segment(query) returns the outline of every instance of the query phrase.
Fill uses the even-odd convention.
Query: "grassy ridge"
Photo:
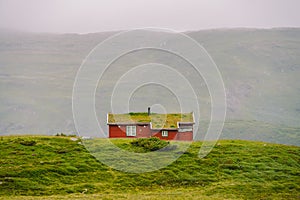
[[[19,137],[0,137],[0,199],[33,199],[29,196],[43,196],[43,198],[55,199],[74,198],[82,199],[105,198],[111,199],[120,198],[140,199],[147,198],[158,198],[171,199],[185,197],[192,199],[197,198],[201,199],[210,198],[220,199],[224,198],[241,199],[295,199],[300,197],[300,183],[299,179],[300,173],[300,147],[254,142],[229,140],[219,141],[217,145],[207,157],[203,159],[196,157],[202,142],[194,142],[186,153],[182,155],[179,159],[167,167],[157,171],[141,174],[133,174],[117,171],[106,166],[94,159],[78,141],[73,141],[66,137],[27,136]],[[130,140],[113,140],[115,144],[123,148],[130,149]]]

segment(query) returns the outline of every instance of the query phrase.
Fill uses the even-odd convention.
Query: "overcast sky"
[[[300,27],[300,0],[0,0],[0,28],[39,32],[54,32],[61,33],[66,32],[83,33],[149,27],[156,27],[167,28],[181,31],[188,30],[208,29],[215,28],[250,27],[257,28],[286,27]]]

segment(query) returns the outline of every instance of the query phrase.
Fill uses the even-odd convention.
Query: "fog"
[[[180,31],[219,28],[248,27],[259,28],[284,27],[300,27],[300,15],[298,11],[300,5],[300,1],[296,0],[208,0],[104,0],[28,0],[24,1],[20,0],[0,0],[0,29],[13,29],[33,32],[82,33],[150,27],[157,27],[173,29]]]

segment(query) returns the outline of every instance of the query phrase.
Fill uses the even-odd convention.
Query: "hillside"
[[[298,80],[300,71],[300,28],[283,28],[281,29],[223,29],[187,32],[188,35],[203,45],[218,66],[224,81],[227,99],[227,115],[224,129],[221,139],[236,139],[257,140],[275,143],[300,145],[300,97]],[[83,60],[96,45],[114,33],[110,32],[87,34],[47,34],[0,31],[0,126],[1,135],[16,134],[41,134],[52,135],[58,132],[63,132],[71,134],[76,134],[73,120],[71,103],[72,89],[76,73]],[[107,112],[112,112],[110,108],[100,105],[110,99],[114,81],[127,66],[134,66],[149,62],[156,62],[179,68],[187,64],[159,52],[146,50],[128,55],[114,63],[113,68],[108,77],[110,77],[102,83],[106,86],[104,91],[97,90],[96,97],[97,116],[101,125],[105,126]],[[156,86],[142,88],[134,93],[130,103],[131,112],[145,112],[147,107],[156,103],[163,105],[167,111],[178,112],[178,102],[170,98],[170,92],[165,89]],[[209,96],[207,89],[200,84],[198,90],[201,109],[201,120],[208,120],[210,111]],[[187,77],[191,82],[204,81],[190,72]],[[201,128],[196,139],[201,139],[207,130]]]
[[[209,155],[203,159],[196,157],[202,142],[194,142],[187,151],[176,161],[170,165],[157,171],[141,174],[133,174],[117,171],[100,163],[85,150],[84,146],[80,144],[80,140],[72,141],[70,137],[28,136],[17,137],[13,136],[0,137],[0,199],[93,199],[97,198],[104,199],[183,199],[281,199],[296,199],[300,197],[300,147],[289,146],[259,142],[254,142],[234,140],[221,140]],[[120,139],[111,141],[117,145],[128,150],[135,151],[130,141]]]

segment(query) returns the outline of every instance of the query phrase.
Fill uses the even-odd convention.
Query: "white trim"
[[[193,119],[193,123],[195,123],[195,119],[194,112],[192,112]]]
[[[178,132],[192,132],[193,130],[193,128],[180,128],[179,127]]]
[[[196,124],[193,122],[178,122],[178,124]]]

